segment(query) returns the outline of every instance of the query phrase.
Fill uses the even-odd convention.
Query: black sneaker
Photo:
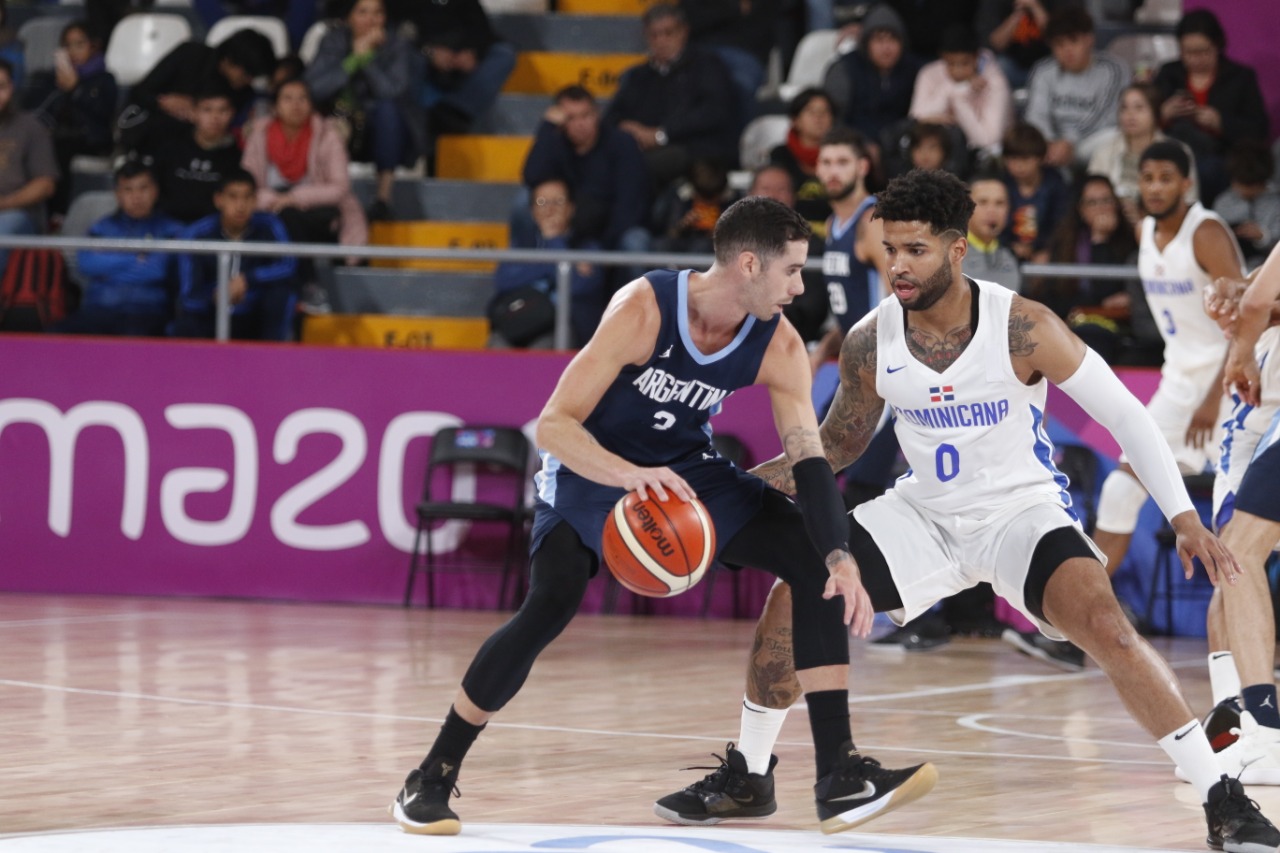
[[[1215,752],[1220,752],[1230,746],[1238,740],[1241,727],[1241,714],[1243,710],[1237,697],[1230,697],[1218,703],[1203,720],[1203,729]]]
[[[816,806],[822,832],[828,834],[848,830],[927,794],[935,786],[938,776],[936,769],[928,763],[899,770],[883,768],[875,759],[861,756],[847,741],[842,748],[842,756],[833,771],[821,779],[815,786]]]
[[[654,813],[665,820],[682,825],[713,825],[726,820],[763,818],[773,814],[777,808],[774,792],[773,770],[777,763],[777,756],[771,756],[766,774],[749,773],[745,757],[731,743],[726,746],[726,757],[714,756],[722,762],[718,768],[694,767],[685,769],[713,769],[712,773],[680,791],[661,798],[654,804]]]
[[[947,646],[950,641],[950,632],[946,623],[930,614],[925,614],[870,643],[867,648],[873,650],[917,652],[929,651]]]
[[[1248,798],[1240,781],[1224,775],[1210,790],[1204,807],[1208,828],[1206,843],[1211,849],[1227,851],[1227,853],[1274,853],[1280,845],[1280,832],[1261,812],[1257,803]]]
[[[401,829],[406,833],[427,835],[458,835],[462,826],[457,814],[448,807],[450,795],[461,795],[456,786],[458,770],[458,764],[450,759],[437,758],[426,769],[416,768],[411,771],[396,799],[389,810]]]
[[[1001,634],[1001,639],[1024,654],[1034,657],[1060,669],[1071,672],[1081,672],[1085,667],[1085,655],[1082,649],[1067,641],[1054,641],[1036,631],[1028,632],[1019,632],[1012,628],[1008,628]]]

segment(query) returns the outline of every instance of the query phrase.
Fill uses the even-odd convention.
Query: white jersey
[[[939,514],[982,518],[1017,504],[1055,502],[1071,511],[1066,478],[1053,464],[1053,447],[1043,427],[1047,384],[1043,379],[1030,387],[1015,376],[1008,344],[1008,324],[1013,292],[993,282],[977,281],[979,303],[977,332],[957,361],[940,374],[918,361],[906,347],[905,312],[894,295],[881,302],[877,310],[877,393],[895,412],[897,437],[911,469],[897,481],[894,490],[918,506]]]
[[[1206,314],[1203,301],[1204,291],[1211,279],[1198,263],[1194,252],[1194,236],[1200,224],[1209,219],[1222,223],[1221,218],[1197,202],[1190,207],[1178,232],[1162,251],[1155,246],[1155,218],[1146,217],[1142,225],[1138,266],[1147,302],[1165,343],[1164,355],[1165,373],[1172,371],[1192,379],[1196,385],[1212,382],[1226,355],[1227,341],[1214,321]],[[1244,271],[1244,260],[1237,245],[1237,259],[1241,276]],[[1207,392],[1207,384],[1194,402],[1198,404]]]

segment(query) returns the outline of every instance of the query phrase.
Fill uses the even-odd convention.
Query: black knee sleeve
[[[522,687],[537,657],[563,630],[578,610],[596,563],[595,555],[582,544],[574,530],[567,524],[561,523],[548,534],[532,560],[530,587],[527,597],[517,613],[483,643],[463,678],[462,686],[468,698],[483,710],[493,712],[501,709]]]

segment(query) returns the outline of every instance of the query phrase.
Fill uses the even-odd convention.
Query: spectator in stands
[[[190,41],[176,46],[138,83],[129,89],[129,103],[118,118],[119,142],[122,150],[144,156],[154,156],[175,138],[189,135],[194,118],[196,94],[222,85],[229,89],[232,111],[229,126],[237,130],[249,119],[256,96],[251,83],[257,77],[270,75],[275,67],[274,49],[265,35],[253,30],[240,30],[215,47],[210,47],[199,41]]]
[[[411,85],[414,47],[404,34],[388,29],[386,12],[382,0],[350,0],[344,4],[344,22],[327,31],[304,77],[317,103],[348,125],[348,151],[352,160],[374,163],[377,173],[376,199],[369,211],[369,220],[394,220],[392,200],[396,167],[412,165],[423,148],[421,110]]]
[[[574,85],[558,91],[539,126],[523,169],[523,182],[528,191],[547,180],[560,179],[570,186],[574,200],[573,230],[579,239],[593,239],[608,250],[643,251],[649,247],[649,236],[644,227],[651,194],[651,180],[635,138],[616,127],[602,124],[599,108],[593,96],[583,87]],[[527,195],[521,193],[512,217],[512,234],[528,244],[536,235]]]
[[[281,84],[275,91],[275,115],[258,121],[249,127],[242,164],[257,182],[257,208],[276,214],[282,220],[291,241],[305,243],[337,242],[345,246],[361,246],[367,244],[368,228],[364,212],[351,187],[348,154],[337,123],[316,113],[304,80],[296,79]]]
[[[732,81],[722,61],[716,55],[689,42],[689,28],[682,10],[669,3],[658,3],[647,9],[642,18],[649,60],[624,72],[605,115],[605,122],[631,135],[640,147],[657,188],[663,188],[686,172],[695,158],[718,159],[727,164],[736,163],[739,121],[735,100],[724,95],[732,89]]]
[[[291,46],[296,50],[300,45],[308,29],[315,23],[319,4],[314,0],[190,0],[192,5],[207,28],[211,28],[220,20],[229,15],[263,16],[279,18],[285,23]]]
[[[945,127],[941,125],[927,122],[916,122],[908,133],[909,141],[908,150],[911,169],[935,170],[944,168],[952,154],[950,138]]]
[[[787,106],[791,123],[785,143],[774,148],[770,153],[769,163],[786,170],[790,176],[795,198],[793,207],[811,223],[824,223],[831,212],[825,189],[816,176],[817,157],[821,141],[834,125],[835,106],[828,94],[820,88],[807,88],[798,93]]]
[[[654,251],[682,253],[709,253],[713,252],[712,233],[719,216],[736,198],[729,188],[727,169],[715,161],[695,160],[685,179],[667,190],[655,205],[655,219],[659,235],[653,242]]]
[[[172,320],[176,285],[171,256],[162,252],[139,253],[90,250],[77,251],[77,269],[85,285],[79,309],[54,331],[70,333],[140,336],[163,336]],[[158,210],[158,186],[150,166],[137,160],[128,160],[115,172],[115,193],[118,205],[117,211],[93,224],[87,236],[115,239],[174,239],[183,226]]]
[[[295,259],[286,253],[279,256],[233,255],[228,288],[231,311],[231,338],[241,340],[289,340],[292,336],[296,300]],[[288,236],[283,224],[274,214],[255,210],[257,185],[253,177],[244,169],[235,169],[222,176],[213,197],[217,212],[194,223],[180,233],[182,239],[278,243],[283,253],[287,251]],[[216,291],[218,279],[218,261],[215,255],[178,255],[179,292],[178,313],[173,332],[177,337],[213,338],[216,330]]]
[[[941,50],[941,37],[949,28],[960,25],[972,27],[976,15],[978,4],[977,0],[880,0],[896,12],[906,25],[906,39],[914,53],[925,60],[933,60],[939,57]]]
[[[524,299],[523,309],[531,299],[554,304],[557,284],[557,263],[553,258],[543,262],[501,262],[495,274],[495,296],[489,311],[495,331],[489,346],[545,348],[553,345],[554,323],[534,328],[523,322],[513,324],[503,319],[511,314],[513,299]],[[534,185],[530,198],[531,215],[537,226],[536,236],[532,240],[513,243],[512,248],[535,248],[556,252],[570,249],[596,250],[601,247],[592,239],[578,239],[573,230],[574,205],[571,187],[562,179],[552,178]],[[574,346],[581,346],[591,337],[599,323],[607,300],[603,270],[598,265],[574,264],[571,276],[572,301],[570,308],[570,322]]]
[[[1049,55],[1049,48],[1044,35],[1051,13],[1067,6],[1081,4],[1081,0],[980,0],[974,23],[980,38],[994,51],[1012,90],[1025,87],[1030,70],[1037,61]]]
[[[17,108],[11,65],[0,58],[0,151],[5,153],[0,159],[0,234],[9,235],[34,234],[42,232],[46,221],[45,203],[54,193],[59,175],[52,143],[47,129],[32,115]],[[7,263],[8,250],[0,250],[0,272]]]
[[[1087,168],[1088,174],[1099,174],[1108,177],[1120,201],[1121,209],[1126,219],[1134,228],[1138,227],[1144,214],[1141,210],[1138,192],[1138,163],[1141,153],[1152,143],[1167,138],[1158,128],[1159,96],[1152,84],[1134,83],[1122,90],[1118,111],[1117,127],[1101,132]],[[1198,185],[1197,174],[1193,165],[1191,176],[1193,191],[1198,199]]]
[[[516,50],[498,37],[480,0],[435,0],[429,3],[418,0],[401,0],[389,10],[394,20],[401,14],[414,24],[419,45],[427,60],[426,74],[421,100],[427,111],[427,128],[432,136],[469,132],[474,122],[494,105],[515,64]]]
[[[1019,261],[1008,246],[1002,242],[1008,223],[1010,207],[1008,189],[1002,177],[996,173],[980,173],[970,181],[970,194],[976,206],[970,219],[967,237],[968,249],[962,263],[962,273],[973,278],[997,282],[1015,292],[1021,292],[1022,280]]]
[[[0,58],[6,61],[11,69],[10,77],[16,90],[21,90],[25,82],[25,57],[23,43],[17,39],[16,34],[9,24],[10,20],[7,9],[7,0],[0,0]]]
[[[1163,99],[1160,113],[1161,125],[1169,136],[1185,143],[1193,150],[1201,184],[1201,199],[1210,204],[1226,187],[1225,156],[1228,147],[1239,140],[1252,139],[1268,141],[1269,121],[1255,71],[1225,56],[1226,37],[1218,18],[1206,8],[1185,13],[1176,28],[1180,58],[1161,67],[1153,82]]]
[[[1066,167],[1086,163],[1100,139],[1100,132],[1115,126],[1120,95],[1131,76],[1128,68],[1110,56],[1095,50],[1094,23],[1088,12],[1079,7],[1068,7],[1054,13],[1049,20],[1045,33],[1052,55],[1035,63],[1027,83],[1028,97],[1024,118],[1043,133],[1049,143],[1044,161],[1051,166]]]
[[[1257,140],[1246,139],[1238,142],[1229,149],[1226,158],[1226,170],[1231,185],[1214,201],[1213,210],[1232,228],[1251,267],[1260,264],[1280,240],[1280,192],[1269,185],[1274,173],[1275,161],[1266,144]]]
[[[755,116],[757,105],[756,93],[764,82],[769,55],[776,43],[781,5],[780,0],[754,0],[745,3],[740,0],[679,0],[679,6],[689,24],[691,42],[714,52],[726,66],[738,95],[739,130]]]
[[[118,90],[114,76],[106,70],[101,40],[90,31],[85,21],[77,20],[67,25],[61,33],[61,47],[54,55],[55,66],[51,92],[29,93],[40,104],[33,111],[51,132],[60,173],[64,176],[50,202],[50,211],[55,215],[65,214],[69,202],[71,162],[74,157],[82,155],[97,156],[110,154],[113,146],[113,126],[117,105]]]
[[[230,131],[234,109],[232,95],[227,86],[214,83],[210,89],[198,93],[194,99],[193,126],[167,141],[151,158],[159,186],[159,204],[165,213],[186,225],[214,213],[214,195],[224,176],[240,168],[241,151]]]
[[[873,8],[863,21],[858,48],[840,57],[828,68],[824,88],[839,107],[841,123],[859,131],[874,143],[881,143],[883,134],[907,117],[916,77],[923,63],[908,51],[905,26],[900,16],[888,6],[881,5]]]
[[[1050,260],[1056,263],[1107,265],[1130,265],[1136,262],[1138,248],[1134,231],[1121,214],[1118,196],[1106,176],[1090,175],[1080,181],[1076,188],[1070,209],[1051,237],[1049,248]],[[1122,339],[1132,334],[1133,290],[1139,286],[1135,283],[1131,286],[1121,279],[1058,278],[1033,281],[1028,288],[1028,295],[1044,303],[1069,322],[1077,334],[1109,360],[1113,360]],[[1143,304],[1145,312],[1145,299],[1139,296],[1137,301]]]
[[[1058,170],[1045,165],[1046,140],[1037,128],[1025,122],[1017,122],[1006,133],[1003,143],[1005,178],[1010,198],[1010,221],[1005,233],[1005,241],[1020,260],[1042,262],[1047,258],[1048,239],[1067,209],[1068,189]]]
[[[924,66],[916,78],[909,115],[918,121],[960,127],[969,147],[998,154],[999,143],[1012,117],[1012,103],[1008,83],[991,51],[980,47],[978,36],[971,26],[957,24],[944,32],[939,42],[941,58]]]

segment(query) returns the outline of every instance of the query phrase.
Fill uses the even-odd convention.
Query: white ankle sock
[[[1208,663],[1213,701],[1215,705],[1228,698],[1238,697],[1241,691],[1241,684],[1232,653],[1228,651],[1209,652]]]
[[[1201,802],[1206,802],[1209,789],[1220,780],[1223,772],[1199,721],[1194,719],[1159,740],[1158,744],[1182,770],[1200,795]]]
[[[762,774],[767,773],[774,747],[787,714],[787,709],[771,709],[754,703],[744,697],[739,740],[736,747],[746,760],[749,773]]]

